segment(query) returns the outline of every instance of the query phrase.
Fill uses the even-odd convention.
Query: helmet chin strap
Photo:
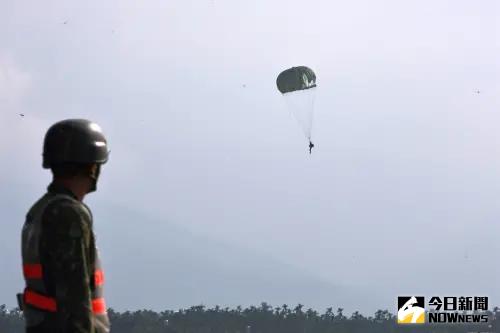
[[[90,172],[89,175],[92,181],[91,187],[90,188],[88,192],[89,193],[96,191],[97,187],[97,182],[99,177],[100,171],[100,164],[92,164],[90,168]]]

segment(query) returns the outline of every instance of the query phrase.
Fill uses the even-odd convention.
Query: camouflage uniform
[[[25,304],[25,313],[27,321],[27,332],[101,333],[109,331],[109,323],[106,313],[94,314],[92,300],[103,295],[95,295],[98,284],[102,283],[102,273],[98,273],[97,279],[94,273],[99,265],[94,235],[92,229],[92,217],[88,208],[82,203],[68,190],[60,185],[53,183],[48,187],[48,192],[35,204],[28,214],[23,233],[23,256],[28,262],[30,247],[29,235],[33,230],[32,221],[37,214],[41,214],[41,226],[39,236],[39,258],[43,273],[44,294],[53,296],[57,305],[57,311],[43,311],[29,304]],[[42,208],[43,212],[36,212]]]
[[[27,333],[109,333],[109,321],[102,292],[104,278],[95,244],[92,222],[92,215],[88,207],[79,200],[75,194],[56,180],[48,188],[48,192],[36,202],[27,214],[22,233],[22,246],[23,270],[26,286],[24,293],[18,295],[25,319]],[[54,176],[70,173],[70,178],[74,176],[73,171],[77,168],[91,183],[87,193],[95,191],[101,165],[107,162],[109,153],[106,140],[100,128],[97,124],[85,119],[67,119],[52,125],[47,132],[44,140],[43,159],[43,167],[52,169]]]

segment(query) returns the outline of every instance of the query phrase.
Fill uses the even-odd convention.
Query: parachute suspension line
[[[309,137],[307,138],[311,143],[312,132],[312,128],[314,121],[314,103],[316,100],[316,88],[314,88],[311,94],[311,104],[310,108],[311,112],[311,116],[309,122],[310,122],[309,127]]]
[[[311,139],[312,120],[312,116],[314,103],[315,89],[310,89],[299,91],[284,94],[284,99],[287,105],[287,108],[292,116],[296,121],[302,130],[304,135],[306,139]]]

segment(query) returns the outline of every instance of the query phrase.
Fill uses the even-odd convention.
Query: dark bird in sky
[[[18,114],[22,117],[24,117],[24,114],[22,113]]]
[[[480,90],[477,90],[476,93],[479,94],[480,94]]]
[[[66,25],[68,21],[65,21],[62,23]]]

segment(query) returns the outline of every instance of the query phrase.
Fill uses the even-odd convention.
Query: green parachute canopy
[[[299,66],[297,67],[293,67],[283,71],[278,76],[276,82],[278,90],[283,94],[296,91],[309,89],[316,87],[316,76],[313,70],[305,66]]]

